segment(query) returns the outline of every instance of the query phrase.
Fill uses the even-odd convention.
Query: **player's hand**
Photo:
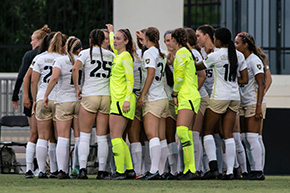
[[[77,97],[80,101],[82,97],[81,95],[82,93],[80,89],[79,89],[76,91]]]
[[[144,33],[143,33],[140,31],[136,31],[136,36],[143,40],[144,40],[145,36]]]
[[[122,108],[123,112],[126,113],[130,111],[130,102],[126,101],[125,101]]]
[[[144,101],[145,97],[142,95],[141,94],[137,101],[137,106],[142,107],[144,105]]]
[[[17,101],[12,101],[12,105],[15,110],[17,110],[20,103],[18,99]]]
[[[32,108],[32,112],[35,112],[36,110],[36,102],[34,100]]]
[[[256,105],[256,111],[255,118],[258,119],[262,119],[263,118],[262,109],[261,105]]]
[[[29,109],[31,106],[31,102],[28,96],[24,95],[23,101],[23,105],[24,107]]]
[[[106,26],[109,32],[113,32],[114,30],[114,28],[112,24],[106,24]]]
[[[175,106],[178,106],[178,101],[177,97],[173,97],[174,102]]]
[[[45,108],[48,108],[48,103],[49,101],[47,96],[45,96],[43,100],[43,104]]]

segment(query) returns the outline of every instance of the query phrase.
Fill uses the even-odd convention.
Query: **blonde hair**
[[[67,39],[66,44],[66,51],[70,60],[70,62],[71,62],[73,66],[75,62],[75,60],[73,54],[77,54],[76,51],[80,49],[81,47],[82,49],[82,45],[80,40],[74,36],[71,36]]]
[[[44,25],[42,28],[35,31],[33,33],[36,37],[38,40],[43,39],[47,34],[51,33],[51,29],[47,26],[49,25]]]
[[[63,47],[65,44],[67,38],[60,32],[56,32],[54,36],[50,43],[48,50],[49,53],[58,53],[63,55],[64,53],[65,55],[65,49],[64,51]]]

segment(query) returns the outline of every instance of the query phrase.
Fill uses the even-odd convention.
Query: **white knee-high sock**
[[[215,141],[213,135],[208,135],[204,136],[204,148],[208,158],[209,162],[212,161],[216,161],[217,159],[216,150],[216,146]]]
[[[88,133],[80,132],[80,141],[78,149],[79,161],[80,165],[80,169],[86,169],[87,163],[87,159],[89,154],[89,150],[90,136],[92,134]]]
[[[168,144],[169,155],[168,156],[168,161],[170,168],[170,172],[172,175],[176,175],[177,171],[178,154],[178,151],[176,142],[171,142],[173,143]]]
[[[162,175],[165,171],[166,163],[169,153],[167,142],[166,138],[165,140],[163,140],[160,142],[161,146],[161,153],[159,165],[159,174]]]
[[[245,150],[242,144],[241,140],[241,136],[239,132],[234,132],[233,135],[235,141],[236,149],[236,158],[239,165],[241,169],[242,173],[248,173],[247,168],[246,157]]]
[[[150,173],[152,173],[152,174],[157,172],[158,170],[161,154],[161,148],[160,141],[158,137],[156,137],[152,138],[149,142],[150,152],[151,164]]]
[[[227,173],[226,173],[227,175],[232,174],[233,174],[233,170],[235,161],[236,154],[236,150],[234,138],[230,138],[225,140],[223,141],[225,141],[226,157],[227,169]]]
[[[57,171],[57,167],[56,152],[56,143],[49,143],[49,147],[48,151],[50,162],[50,172],[52,173]]]
[[[217,159],[218,169],[219,173],[222,173],[223,163],[223,151],[222,144],[223,146],[223,141],[220,136],[219,134],[214,134],[214,136],[216,147],[216,151]]]
[[[241,137],[243,144],[244,142],[246,152],[250,166],[251,170],[254,169],[254,164],[253,157],[250,150],[250,145],[246,137],[246,133],[241,133]]]
[[[205,173],[209,171],[210,170],[209,165],[209,160],[206,153],[205,148],[203,152],[202,163],[203,167],[202,171]]]
[[[227,170],[227,164],[226,153],[224,153],[223,156],[223,170],[221,171],[226,172]]]
[[[178,145],[177,144],[178,152],[178,157],[177,168],[177,172],[179,173],[183,172],[184,168],[183,152],[182,144],[181,143],[179,139],[179,137],[177,137]]]
[[[260,136],[258,137],[261,148],[262,154],[262,168],[264,171],[265,161],[265,147],[263,141],[262,135],[258,135]]]
[[[79,163],[78,152],[78,148],[80,140],[80,137],[75,137],[74,154],[73,152],[73,169],[77,167],[79,167]]]
[[[33,162],[36,149],[36,144],[31,142],[29,142],[27,143],[26,154],[26,172],[30,170],[33,171]]]
[[[142,171],[141,172],[142,162],[142,146],[140,142],[133,142],[135,143],[131,143],[131,151],[132,157],[133,167],[136,173],[136,175],[140,175]]]
[[[145,172],[149,171],[151,167],[151,163],[150,152],[149,141],[145,141],[144,144],[145,142],[145,153],[144,157],[145,165]]]
[[[56,150],[57,165],[60,172],[60,169],[66,173],[68,173],[68,161],[69,147],[69,140],[68,138],[58,137],[57,145]]]
[[[105,171],[106,167],[106,165],[108,157],[109,150],[108,147],[107,135],[102,135],[104,136],[97,136],[98,152],[99,171]]]
[[[251,154],[253,158],[254,164],[254,168],[252,169],[251,167],[251,171],[262,171],[262,153],[260,144],[258,138],[258,133],[251,133],[247,132],[246,135],[247,140],[250,145],[250,148]]]
[[[47,150],[48,141],[47,140],[39,139],[38,140],[36,146],[36,153],[37,159],[39,170],[39,172],[43,172],[44,174],[45,170],[47,154],[48,153]]]
[[[197,171],[201,171],[202,169],[201,163],[203,154],[203,150],[202,143],[200,139],[201,139],[200,137],[200,133],[196,131],[193,131],[193,135],[194,149],[195,163],[196,169]]]

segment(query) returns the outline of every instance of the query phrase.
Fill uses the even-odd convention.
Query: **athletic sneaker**
[[[88,179],[87,174],[87,172],[85,168],[83,168],[79,170],[79,174],[78,179]]]
[[[70,176],[69,178],[68,173],[67,175],[64,171],[60,170],[57,177],[59,178],[57,179],[70,179]]]
[[[98,173],[96,179],[103,179],[111,175],[110,174],[110,173],[106,171],[98,171]]]
[[[49,178],[58,178],[58,171],[56,171],[51,173],[50,172]]]
[[[38,178],[41,179],[47,179],[48,177],[46,173],[40,172],[39,171]]]
[[[131,170],[127,170],[125,171],[126,179],[135,179],[136,178],[136,174],[134,170],[133,169]]]

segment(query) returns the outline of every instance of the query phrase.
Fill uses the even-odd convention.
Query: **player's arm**
[[[43,102],[45,107],[47,108],[48,106],[48,97],[51,92],[55,86],[59,78],[60,73],[61,71],[58,67],[54,67],[53,70],[52,75],[49,82],[45,93]]]
[[[272,83],[272,79],[270,69],[266,69],[265,74],[265,83],[264,96],[270,87]]]
[[[126,80],[126,92],[125,101],[122,107],[123,112],[127,113],[128,112],[130,111],[130,102],[133,90],[134,82],[134,76],[133,65],[133,61],[132,59],[128,57],[127,59],[127,57],[122,60],[122,64],[124,69]]]
[[[205,70],[199,70],[201,71],[197,71],[198,79],[198,90],[201,88],[204,83],[206,79],[206,74]]]
[[[80,60],[76,60],[76,61],[73,67],[72,72],[73,81],[77,96],[78,99],[81,99],[81,90],[80,90],[78,82],[79,78],[79,71],[82,66],[82,62]]]
[[[114,42],[113,44],[114,38],[113,25],[111,24],[106,24],[107,28],[109,32],[109,36],[111,49],[112,49],[115,55],[118,55],[118,51],[114,48]]]
[[[32,74],[33,69],[31,68],[30,67],[24,77],[23,82],[23,94],[24,92],[23,99],[23,103],[24,107],[29,108],[31,107],[31,104],[29,96],[29,87],[30,81]]]

